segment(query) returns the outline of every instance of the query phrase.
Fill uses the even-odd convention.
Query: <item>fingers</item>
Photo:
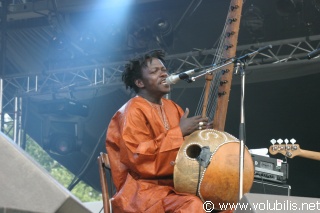
[[[181,118],[180,123],[180,127],[182,130],[184,136],[191,133],[196,130],[199,130],[212,128],[212,122],[209,122],[209,119],[206,117],[202,117],[201,115],[193,116],[189,118],[188,117],[190,112],[189,108],[186,108],[184,113]]]
[[[205,124],[205,122],[199,122],[198,125],[200,126],[204,126]]]
[[[196,116],[197,123],[198,122],[208,123],[208,118],[206,118],[208,117],[204,118],[200,116]]]
[[[185,112],[182,117],[185,118],[187,118],[189,114],[189,110],[190,109],[186,108]]]
[[[206,129],[212,129],[213,127],[213,121],[209,122],[206,124]]]
[[[199,122],[198,123],[198,128],[199,130],[204,129],[212,129],[213,127],[213,123],[211,120],[209,123],[208,119],[205,119]]]

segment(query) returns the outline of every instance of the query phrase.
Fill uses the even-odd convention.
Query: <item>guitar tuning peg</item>
[[[288,141],[290,140],[286,139],[284,140],[285,144],[288,144],[290,142]]]
[[[283,143],[283,140],[282,139],[278,139],[277,142],[279,144]]]
[[[293,137],[290,141],[293,145],[296,141]]]
[[[271,142],[273,145],[277,142],[276,141],[275,139],[271,139],[270,143]]]

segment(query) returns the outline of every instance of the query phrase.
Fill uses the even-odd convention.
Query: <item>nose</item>
[[[167,70],[163,70],[161,74],[161,75],[166,77],[169,76],[168,71]]]

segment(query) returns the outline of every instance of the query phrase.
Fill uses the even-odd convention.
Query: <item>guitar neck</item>
[[[285,156],[291,158],[295,158],[293,157],[297,156],[314,160],[320,161],[320,152],[313,151],[301,149],[299,145],[300,144],[291,144],[289,145],[273,145],[269,147],[269,153],[273,155],[280,153],[281,154]]]
[[[320,161],[320,152],[311,151],[307,150],[300,149],[300,154],[299,152],[298,156],[306,158]]]

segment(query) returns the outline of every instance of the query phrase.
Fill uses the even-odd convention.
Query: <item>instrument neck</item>
[[[202,116],[204,117],[209,109],[208,110],[207,105],[209,94],[210,88],[212,83],[217,84],[216,87],[217,89],[214,91],[217,99],[217,103],[215,105],[215,110],[213,122],[213,128],[220,131],[224,131],[227,112],[232,80],[234,65],[233,63],[229,63],[229,64],[223,67],[220,71],[213,74],[206,74],[206,81],[204,98],[202,112]],[[223,51],[221,55],[223,60],[235,57],[239,31],[243,0],[232,0],[230,4],[230,9],[228,13],[226,24],[223,33],[224,41],[222,47]],[[216,77],[219,78],[218,81],[213,81],[211,80]]]

